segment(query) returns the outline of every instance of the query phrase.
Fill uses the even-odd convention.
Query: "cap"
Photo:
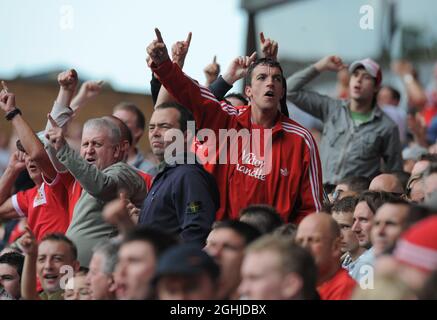
[[[213,259],[199,246],[191,244],[182,244],[171,248],[164,252],[161,256],[158,263],[153,283],[156,283],[162,277],[168,275],[178,275],[187,276],[199,274],[206,271],[214,281],[218,278],[220,271],[219,267]]]
[[[41,132],[36,133],[37,136],[39,140],[40,140],[43,145],[45,145],[45,132],[43,131],[39,131]],[[23,152],[27,153],[26,152],[19,138],[16,142],[16,146],[19,151]]]
[[[349,73],[353,73],[355,69],[361,66],[373,77],[376,79],[376,85],[378,86],[381,84],[382,80],[382,72],[380,66],[373,60],[369,58],[366,58],[366,59],[355,61],[349,66]]]
[[[399,239],[393,254],[395,258],[399,261],[426,272],[431,272],[437,269],[437,231],[437,215],[433,215],[420,221],[407,230],[401,238]]]

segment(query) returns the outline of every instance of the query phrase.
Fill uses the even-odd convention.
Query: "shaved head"
[[[401,194],[405,193],[403,188],[402,183],[396,175],[392,174],[381,174],[377,176],[371,181],[369,188],[370,191],[381,191]]]

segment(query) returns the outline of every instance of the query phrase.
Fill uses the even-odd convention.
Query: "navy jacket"
[[[159,172],[154,179],[152,186],[143,204],[139,219],[139,225],[146,225],[153,227],[178,235],[183,242],[195,242],[199,244],[204,245],[207,236],[215,219],[216,212],[219,207],[219,193],[217,185],[213,176],[206,171],[200,164],[167,164]]]

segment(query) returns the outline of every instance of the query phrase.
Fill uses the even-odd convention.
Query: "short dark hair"
[[[14,267],[19,275],[21,280],[24,262],[24,255],[21,254],[17,252],[7,252],[0,256],[0,264],[6,264]]]
[[[382,205],[390,200],[393,200],[394,198],[390,193],[381,191],[367,191],[363,193],[358,197],[358,203],[364,201],[365,201],[368,206],[371,210],[374,215],[376,212]]]
[[[437,161],[437,154],[423,154],[420,158],[420,160],[432,162],[430,163],[436,163]]]
[[[280,226],[273,231],[273,235],[279,236],[286,237],[293,239],[295,238],[295,235],[297,231],[297,225],[292,223],[287,223]]]
[[[256,205],[251,205],[245,208],[240,211],[240,220],[251,225],[255,227],[263,234],[270,233],[278,227],[283,224],[283,222],[278,213],[274,208],[268,205],[258,204]],[[242,219],[244,217],[249,218],[248,220]]]
[[[270,58],[260,58],[262,59],[258,59],[255,61],[249,66],[245,80],[246,85],[251,85],[252,75],[254,69],[259,65],[265,65],[274,68],[279,68],[281,72],[282,76],[283,75],[283,70],[279,62]],[[282,77],[282,82],[284,82],[284,78]]]
[[[118,104],[113,108],[113,112],[120,110],[122,110],[130,112],[134,114],[135,114],[137,120],[136,121],[136,126],[139,128],[144,130],[145,126],[145,117],[143,113],[134,103],[128,102],[122,102]]]
[[[247,245],[256,239],[261,236],[261,232],[258,229],[251,225],[237,220],[225,220],[223,221],[218,221],[213,224],[212,230],[215,230],[225,228],[230,229],[241,236],[244,240],[246,246]]]
[[[155,110],[162,109],[173,108],[179,111],[180,116],[179,118],[180,130],[184,133],[187,129],[187,122],[189,121],[193,121],[194,117],[191,111],[186,108],[182,105],[176,102],[165,102],[155,107]]]
[[[343,198],[338,200],[334,203],[332,208],[332,212],[349,212],[353,213],[356,205],[358,202],[358,198],[353,196],[347,196]]]
[[[136,241],[140,241],[149,243],[153,247],[156,257],[158,257],[166,250],[174,245],[178,244],[178,240],[173,235],[159,229],[154,228],[147,226],[142,226],[134,229],[129,232],[125,237],[120,245],[121,246],[128,243]]]
[[[229,98],[234,98],[238,99],[243,102],[243,105],[247,105],[248,103],[248,101],[246,97],[242,94],[233,92],[234,93],[230,93],[225,96],[224,99],[228,104],[232,104],[226,99]]]
[[[370,178],[362,176],[354,176],[352,177],[348,177],[341,180],[337,185],[342,184],[348,185],[349,189],[352,191],[359,193],[368,190],[371,180]]]
[[[46,235],[41,239],[40,244],[44,241],[54,241],[63,242],[67,244],[70,248],[70,250],[74,260],[77,260],[78,252],[77,248],[73,241],[63,234],[61,233],[51,233]]]

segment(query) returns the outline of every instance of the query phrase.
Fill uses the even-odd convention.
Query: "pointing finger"
[[[191,40],[192,36],[192,32],[189,32],[187,37],[186,41],[189,47]]]
[[[158,42],[163,43],[162,35],[161,34],[160,30],[157,28],[155,28],[155,33],[157,37]]]
[[[249,58],[249,64],[256,60],[256,52],[257,51],[253,52],[251,56]]]
[[[263,45],[265,41],[265,38],[263,32],[260,32],[260,40]]]
[[[3,89],[7,94],[8,90],[8,86],[7,88],[5,81],[2,80],[1,83]]]

